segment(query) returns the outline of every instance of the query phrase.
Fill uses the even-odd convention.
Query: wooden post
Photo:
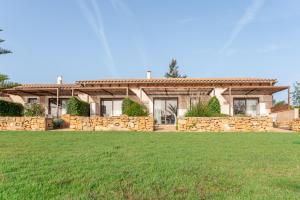
[[[231,87],[229,87],[229,115],[232,116],[232,94]]]
[[[57,111],[56,109],[56,117],[59,117],[59,88],[57,88],[57,97],[56,101],[57,99],[56,104],[57,104],[56,107]]]

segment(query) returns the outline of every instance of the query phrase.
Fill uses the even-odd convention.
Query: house
[[[39,103],[45,106],[47,115],[58,116],[66,113],[66,109],[67,101],[70,97],[75,96],[82,100],[90,103],[91,115],[110,116],[118,116],[122,114],[122,99],[128,97],[138,102],[143,104],[148,108],[149,112],[154,118],[157,124],[166,125],[171,125],[175,123],[175,116],[179,117],[183,117],[188,108],[200,100],[209,100],[213,95],[219,99],[221,106],[221,112],[225,114],[232,115],[267,116],[271,114],[273,95],[275,93],[286,90],[289,96],[289,86],[276,86],[277,79],[253,78],[152,78],[150,70],[145,79],[120,79],[98,80],[87,80],[77,81],[73,84],[65,84],[60,77],[56,84],[26,84],[10,89],[5,90],[4,94],[9,96],[12,101],[22,103]]]

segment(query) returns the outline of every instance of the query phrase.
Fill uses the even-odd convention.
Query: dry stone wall
[[[20,130],[41,131],[43,131],[47,130],[48,125],[47,127],[46,119],[43,117],[0,117],[0,130],[13,130],[11,131]]]
[[[104,117],[96,116],[88,117],[74,116],[70,116],[69,120],[70,128],[71,129],[75,130],[92,131],[99,131],[118,130],[122,131],[122,130],[126,131],[130,130],[131,131],[153,131],[154,125],[154,121],[152,117],[130,117],[126,116],[110,117]]]
[[[293,131],[300,132],[300,119],[297,119],[293,121],[291,125],[291,128]]]
[[[186,118],[178,120],[178,130],[181,131],[210,132],[249,132],[253,131],[258,132],[263,132],[270,131],[273,126],[272,118],[268,117],[214,117],[210,118],[206,117],[186,117]]]

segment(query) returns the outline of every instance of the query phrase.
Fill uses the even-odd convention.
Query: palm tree
[[[0,94],[3,90],[14,87],[19,85],[19,84],[12,82],[8,81],[9,79],[10,78],[6,75],[2,74],[0,74]]]
[[[11,51],[0,47],[0,55],[3,54],[13,53]],[[0,38],[0,43],[4,42],[6,40],[4,40]],[[0,29],[1,32],[3,30],[1,29]]]

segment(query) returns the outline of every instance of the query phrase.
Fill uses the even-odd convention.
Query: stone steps
[[[176,126],[174,125],[155,125],[154,128],[155,131],[164,132],[177,131],[176,128]]]

